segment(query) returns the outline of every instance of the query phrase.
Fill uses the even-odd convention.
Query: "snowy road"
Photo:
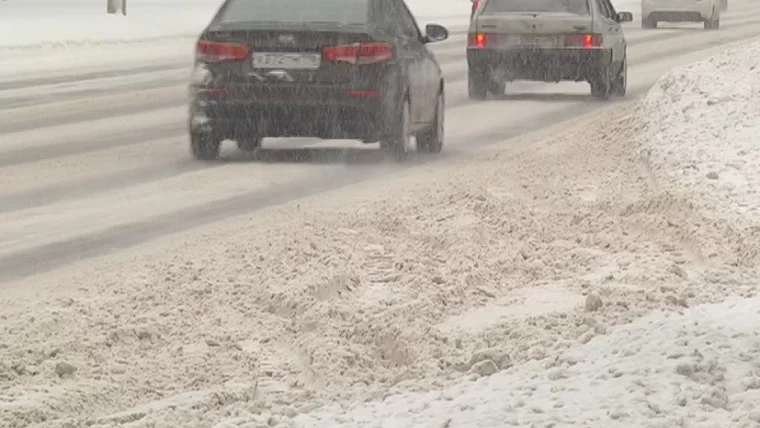
[[[0,284],[37,273],[243,214],[255,215],[257,209],[364,180],[397,173],[426,161],[417,159],[404,166],[383,163],[374,146],[314,140],[268,141],[265,147],[283,149],[265,152],[263,160],[253,160],[231,148],[224,150],[225,162],[210,165],[193,162],[188,153],[185,134],[185,81],[189,70],[175,62],[126,71],[41,79],[0,82]],[[447,162],[474,147],[483,146],[566,120],[606,105],[589,97],[587,84],[517,84],[510,86],[505,99],[472,104],[467,98],[463,32],[453,32],[452,39],[433,48],[444,68],[447,84],[447,145],[444,155],[428,164]],[[757,37],[760,26],[760,4],[736,1],[721,19],[721,30],[707,33],[698,26],[643,31],[636,22],[625,27],[628,40],[630,98],[643,93],[660,74],[673,66],[697,60],[725,46]]]

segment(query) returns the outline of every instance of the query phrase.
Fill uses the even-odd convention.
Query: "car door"
[[[623,59],[625,47],[625,43],[621,24],[616,19],[616,12],[609,0],[595,0],[598,15],[595,19],[599,18],[600,29],[603,29],[603,37],[609,40],[609,46],[612,51],[612,62],[619,65]],[[607,44],[606,40],[604,43]]]
[[[392,18],[398,26],[400,35],[399,44],[401,48],[399,54],[407,64],[407,68],[411,106],[411,117],[414,124],[427,121],[425,108],[429,94],[427,87],[425,64],[425,57],[426,47],[416,23],[401,0],[383,0],[391,8]]]
[[[419,43],[415,43],[415,48],[420,50],[421,69],[420,82],[423,86],[421,90],[420,107],[421,121],[428,123],[433,120],[435,116],[435,110],[441,74],[441,70],[435,57],[428,47],[425,41],[425,36],[420,30],[416,20],[406,4],[403,0],[397,0],[400,8],[401,18],[405,26],[410,27],[410,33],[414,34]]]

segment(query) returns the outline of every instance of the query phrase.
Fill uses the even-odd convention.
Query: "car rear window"
[[[580,15],[590,15],[588,0],[488,0],[482,12],[483,15],[510,13],[570,13]]]
[[[217,19],[221,23],[250,22],[323,22],[364,23],[368,21],[368,9],[367,0],[230,0]]]

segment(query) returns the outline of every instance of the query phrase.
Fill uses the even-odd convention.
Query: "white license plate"
[[[316,69],[320,67],[321,61],[321,54],[315,53],[289,53],[267,52],[253,52],[253,67],[256,68],[305,69]]]
[[[520,36],[516,36],[513,44],[521,46],[532,47],[550,48],[559,46],[558,38],[555,36],[533,36],[524,35]]]

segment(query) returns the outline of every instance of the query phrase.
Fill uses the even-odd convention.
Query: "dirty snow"
[[[532,362],[488,377],[461,383],[445,390],[425,393],[406,393],[386,398],[382,403],[358,404],[345,409],[335,405],[295,418],[295,424],[312,427],[369,427],[419,428],[538,427],[561,426],[665,428],[679,427],[750,428],[760,426],[760,299],[734,299],[721,304],[700,306],[675,316],[669,313],[658,313],[647,316],[568,352],[559,358]]]
[[[760,117],[752,66],[757,45],[667,75],[644,100],[557,127],[550,131],[497,146],[468,157],[462,154],[386,178],[315,196],[131,251],[4,287],[0,300],[0,424],[9,428],[108,427],[190,427],[279,425],[327,423],[353,427],[375,414],[396,426],[463,421],[486,426],[508,408],[519,423],[565,418],[565,427],[598,418],[611,426],[674,426],[680,416],[710,417],[700,425],[722,427],[728,419],[747,426],[756,416],[752,370],[760,368],[754,324],[730,324],[756,302],[737,302],[728,312],[704,306],[685,313],[691,323],[662,314],[623,328],[619,327],[656,310],[674,313],[704,303],[755,295],[758,283],[757,257],[760,240],[747,234],[757,230],[758,217],[745,215],[741,203],[754,208],[758,147],[740,140],[751,137],[752,117]],[[732,77],[742,77],[728,98],[723,88]],[[609,394],[589,402],[590,389]],[[715,123],[739,126],[713,132]],[[686,164],[700,173],[683,173]],[[346,403],[347,415],[334,403]]]

